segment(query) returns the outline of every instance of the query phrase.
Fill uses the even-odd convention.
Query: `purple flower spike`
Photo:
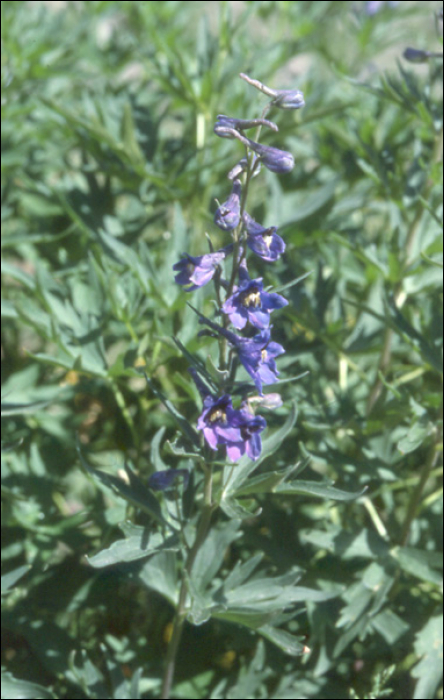
[[[214,220],[215,224],[220,228],[227,231],[231,231],[237,227],[240,221],[240,207],[241,185],[240,180],[237,179],[233,181],[232,192],[226,201],[219,206],[215,213]]]
[[[170,469],[156,472],[151,475],[148,480],[148,487],[155,491],[164,491],[170,489],[178,479],[183,479],[183,485],[185,490],[189,481],[189,471],[186,469]]]
[[[217,267],[222,261],[230,250],[231,246],[217,252],[195,257],[185,254],[181,260],[173,265],[173,269],[178,272],[175,278],[176,283],[183,286],[188,293],[207,284],[214,276]]]
[[[262,277],[254,280],[249,279],[242,281],[239,287],[235,287],[233,295],[227,299],[222,308],[223,312],[229,316],[231,322],[236,329],[242,329],[249,323],[259,329],[266,329],[269,325],[270,315],[272,311],[287,305],[288,301],[278,294],[265,292],[263,289]]]
[[[276,227],[264,228],[245,212],[243,216],[243,220],[247,233],[247,243],[250,249],[257,255],[266,261],[273,262],[280,258],[285,250],[285,244],[282,238],[276,232]]]

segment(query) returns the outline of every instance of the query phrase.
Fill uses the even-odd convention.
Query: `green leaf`
[[[435,569],[442,570],[442,557],[439,553],[417,549],[412,547],[395,547],[390,551],[390,555],[394,558],[402,570],[419,579],[438,586],[442,586],[442,574],[438,573]]]
[[[1,590],[2,594],[7,592],[11,588],[15,585],[17,581],[21,579],[30,569],[32,565],[23,565],[1,576]]]
[[[174,406],[164,395],[159,389],[157,389],[151,379],[144,373],[145,378],[149,386],[155,395],[164,405],[175,420],[183,433],[191,442],[195,447],[199,447],[200,443],[199,437],[196,431],[192,428],[190,424],[177,410]]]
[[[229,523],[224,523],[222,527],[212,529],[199,550],[192,568],[191,577],[194,585],[198,591],[203,592],[215,576],[222,564],[228,546],[241,536],[239,529],[240,524],[236,520]]]
[[[86,472],[105,486],[110,489],[117,495],[148,514],[156,520],[159,524],[169,527],[174,530],[171,524],[164,519],[161,512],[160,506],[156,498],[137,476],[132,471],[126,464],[125,469],[128,476],[128,483],[122,479],[90,466],[83,457],[80,444],[77,442],[77,451],[82,465]]]
[[[142,568],[138,575],[141,581],[149,588],[156,591],[173,605],[177,605],[178,594],[177,577],[177,566],[175,553],[170,551],[165,551],[150,557],[146,564]]]
[[[307,652],[307,649],[304,643],[299,639],[293,635],[283,630],[274,627],[270,625],[263,625],[257,631],[264,637],[274,644],[287,654],[291,656],[299,656]]]
[[[8,672],[1,672],[1,681],[2,697],[3,697],[13,700],[31,699],[29,700],[45,700],[57,697],[55,695],[41,685],[23,680],[17,679],[11,674]]]
[[[149,533],[146,528],[139,527],[129,523],[123,526],[126,531],[126,539],[116,541],[108,548],[103,550],[91,557],[87,557],[88,563],[94,568],[101,568],[111,565],[138,560],[152,555],[160,550],[167,551],[177,551],[179,548],[178,537],[175,535],[167,539],[160,533]]]
[[[410,625],[389,608],[386,608],[372,618],[372,626],[384,639],[389,645],[393,645],[397,643],[400,638],[410,629]]]
[[[296,464],[281,470],[266,473],[250,478],[241,488],[237,490],[235,495],[238,497],[247,495],[251,495],[263,493],[273,493],[277,491],[277,487],[282,484],[296,471],[300,471],[302,467],[308,463],[302,464],[304,463],[300,462]]]
[[[414,677],[419,679],[414,692],[413,700],[421,700],[424,698],[434,698],[439,685],[441,683],[443,672],[442,668],[443,646],[443,619],[442,614],[432,617],[427,621],[421,630],[417,633],[415,643],[415,650],[418,655],[422,657],[418,664],[413,668],[412,673]]]
[[[347,492],[336,488],[327,483],[300,480],[287,483],[282,483],[276,486],[273,493],[284,495],[302,495],[327,499],[331,499],[341,501],[350,501],[355,500],[363,495],[366,491],[366,487],[359,491],[355,492]]]

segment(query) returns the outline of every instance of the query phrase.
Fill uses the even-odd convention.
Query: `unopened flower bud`
[[[214,133],[219,136],[225,138],[235,138],[235,136],[232,132],[233,130],[242,131],[246,129],[254,128],[260,126],[264,126],[274,131],[278,131],[278,126],[274,123],[265,119],[260,119],[246,120],[233,118],[223,115],[218,115],[216,123],[214,127]]]
[[[263,165],[273,172],[278,173],[286,173],[291,171],[294,167],[294,159],[292,154],[288,152],[268,146],[253,142],[250,142],[250,146],[261,159]]]
[[[412,63],[423,63],[427,62],[431,58],[443,57],[442,51],[441,53],[437,53],[424,50],[420,50],[409,47],[404,50],[403,56],[406,60]]]
[[[294,159],[292,154],[288,152],[258,143],[248,138],[235,130],[232,131],[233,135],[245,145],[259,156],[262,163],[271,171],[277,173],[283,173],[290,172],[294,166]]]

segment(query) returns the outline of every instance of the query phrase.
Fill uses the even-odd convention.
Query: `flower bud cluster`
[[[219,339],[221,385],[214,389],[197,364],[189,370],[202,398],[203,406],[197,425],[210,449],[215,451],[224,445],[229,461],[236,462],[246,453],[250,459],[256,460],[262,451],[261,434],[266,426],[265,418],[254,414],[256,409],[262,407],[272,409],[282,404],[279,394],[263,395],[263,386],[275,383],[279,375],[275,359],[285,352],[282,346],[272,340],[270,319],[272,312],[289,304],[285,298],[264,288],[263,277],[250,277],[247,262],[247,249],[263,261],[274,262],[285,252],[285,243],[277,233],[276,225],[266,228],[252,218],[245,209],[250,179],[258,173],[261,165],[275,173],[282,174],[290,172],[294,166],[294,159],[291,153],[259,143],[258,138],[262,128],[278,131],[278,126],[264,117],[271,107],[283,109],[298,109],[304,105],[303,94],[298,90],[274,90],[240,73],[241,78],[271,98],[260,118],[248,120],[219,115],[213,131],[220,138],[237,139],[245,148],[244,156],[228,175],[232,183],[231,193],[223,203],[218,204],[213,220],[218,228],[231,235],[232,241],[218,251],[196,257],[186,254],[172,267],[177,272],[175,280],[187,292],[193,291],[213,280],[215,286],[219,318],[217,323],[198,313],[200,320],[209,330],[200,332],[213,335]],[[244,384],[236,385],[235,377],[240,363],[252,379],[254,386]],[[224,278],[224,263],[230,255],[232,260],[231,274]],[[245,137],[244,130],[256,129],[256,140]],[[252,389],[260,396],[248,396]],[[236,405],[234,396],[242,394]],[[234,331],[243,331],[242,336]]]

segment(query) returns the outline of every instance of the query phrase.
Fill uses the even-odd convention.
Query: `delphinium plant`
[[[214,223],[227,236],[222,248],[214,250],[210,240],[210,252],[194,257],[186,253],[174,266],[176,283],[190,293],[213,282],[215,314],[210,318],[192,306],[202,327],[199,336],[211,336],[218,345],[218,362],[209,361],[205,364],[175,340],[190,362],[189,372],[201,397],[202,407],[195,428],[188,425],[148,378],[150,385],[177,419],[189,445],[179,441],[172,448],[177,454],[187,455],[194,463],[194,469],[170,469],[156,471],[149,479],[149,487],[158,492],[164,507],[169,502],[169,516],[181,523],[182,559],[176,596],[171,596],[175,611],[166,658],[161,697],[170,698],[177,656],[185,620],[200,625],[212,616],[234,622],[255,630],[292,655],[301,654],[305,647],[298,639],[278,626],[295,615],[290,610],[295,601],[305,597],[295,585],[300,575],[295,572],[279,578],[257,577],[245,584],[259,563],[260,555],[244,563],[239,562],[224,580],[215,579],[227,548],[237,538],[240,521],[252,513],[236,498],[274,489],[296,471],[296,466],[251,477],[262,456],[262,438],[268,425],[260,410],[272,410],[283,404],[277,392],[266,393],[266,388],[279,380],[276,358],[284,353],[284,348],[272,338],[272,314],[289,303],[283,296],[267,289],[264,278],[252,272],[255,265],[277,261],[286,249],[276,226],[264,227],[248,213],[248,196],[254,179],[263,167],[279,175],[285,175],[295,166],[292,154],[259,142],[264,130],[278,131],[278,127],[266,118],[271,109],[299,109],[305,104],[300,90],[273,90],[241,72],[240,77],[270,98],[259,118],[249,120],[219,115],[214,128],[216,136],[239,142],[245,152],[229,173],[231,192],[214,214]],[[193,492],[196,509],[186,517],[178,500],[179,489]],[[266,451],[269,455],[279,444],[284,434],[281,429],[279,436],[270,439]],[[222,509],[232,522],[215,516]],[[177,500],[168,500],[168,491],[174,491]],[[284,430],[288,431],[294,421],[294,413]],[[244,134],[254,129],[254,139]],[[318,591],[310,591],[314,596],[325,596]],[[238,377],[242,366],[247,372]]]

